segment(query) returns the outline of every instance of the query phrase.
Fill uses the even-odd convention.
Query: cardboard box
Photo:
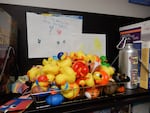
[[[8,55],[8,49],[9,47],[8,46],[4,46],[0,45],[0,75],[1,73],[0,78],[4,72],[5,74],[5,70],[8,70],[6,69],[5,69],[7,65],[8,61],[8,57],[9,59],[11,57],[9,53]],[[8,72],[7,71],[7,73],[8,73]]]
[[[146,89],[150,89],[150,72],[149,74],[150,66],[150,41],[145,41],[147,42],[142,42],[141,58],[141,62],[142,62],[141,66],[140,75],[140,87]]]
[[[17,24],[15,20],[9,15],[11,14],[9,14],[4,10],[0,8],[0,45],[5,45],[14,47],[16,50],[17,46]]]
[[[11,83],[14,82],[16,77],[17,77],[16,72],[17,72],[16,68],[17,69],[16,67],[14,48],[13,48],[9,46],[0,45],[0,94],[5,94],[10,92],[11,90]]]

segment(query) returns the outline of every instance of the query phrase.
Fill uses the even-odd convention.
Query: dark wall
[[[107,40],[106,38],[107,45],[107,49],[106,47],[107,52],[106,52],[109,62],[111,63],[117,55],[118,54],[118,50],[116,48],[117,43],[118,45],[119,39],[119,27],[126,25],[132,24],[143,20],[140,18],[136,18],[120,16],[110,15],[100,14],[83,12],[71,11],[46,8],[32,7],[22,6],[16,5],[0,4],[0,7],[4,9],[6,11],[17,21],[18,25],[18,40],[17,61],[19,66],[20,72],[21,75],[26,74],[27,70],[33,65],[40,64],[42,59],[28,59],[27,33],[26,20],[26,15],[25,15],[27,11],[35,12],[40,13],[47,12],[51,12],[64,14],[79,15],[83,16],[83,32],[86,33],[96,33],[101,34],[99,33],[106,34]],[[113,65],[117,68],[117,62]]]

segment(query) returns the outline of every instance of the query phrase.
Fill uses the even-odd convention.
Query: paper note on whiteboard
[[[28,57],[30,58],[34,58],[47,57],[49,56],[51,52],[49,53],[48,54],[48,50],[52,50],[53,51],[56,49],[59,42],[59,41],[57,40],[62,39],[67,37],[65,36],[73,33],[76,33],[81,34],[82,32],[82,16],[73,16],[63,15],[45,14],[38,14],[29,12],[28,11],[26,15],[27,19],[27,31],[28,49]],[[57,43],[54,43],[55,42]]]
[[[104,34],[76,34],[72,36],[74,37],[72,43],[74,46],[71,46],[71,50],[80,51],[80,50],[83,51],[88,54],[95,54],[99,56],[103,56],[102,55],[106,56],[106,35]]]

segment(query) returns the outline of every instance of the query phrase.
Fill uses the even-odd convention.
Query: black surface
[[[16,5],[4,4],[0,4],[0,7],[4,9],[6,11],[17,21],[18,25],[18,62],[20,70],[21,75],[22,75],[26,74],[27,70],[32,66],[37,64],[41,64],[42,59],[28,59],[28,55],[27,38],[26,16],[26,12],[31,12],[42,13],[47,12],[54,13],[58,13],[72,15],[79,15],[83,16],[83,33],[91,33],[106,34],[107,39],[106,40],[106,46],[107,44],[106,51],[107,49],[106,53],[108,60],[110,63],[114,60],[118,53],[118,49],[117,51],[116,46],[118,43],[120,38],[119,31],[119,27],[126,25],[127,25],[142,21],[144,19],[138,18],[128,17],[122,16],[110,15],[104,14],[100,14],[84,12],[70,11],[58,9],[45,8],[37,7],[33,7]],[[115,63],[114,66],[116,66],[116,70],[117,68],[117,63]]]
[[[77,113],[81,112],[85,113],[89,113],[93,111],[105,109],[106,108],[115,107],[115,108],[123,106],[129,104],[137,103],[148,102],[150,101],[149,99],[150,97],[150,91],[140,88],[136,88],[138,89],[130,90],[125,90],[127,91],[123,94],[119,94],[111,96],[108,96],[100,97],[96,99],[90,100],[84,99],[73,101],[72,101],[69,103],[64,103],[61,105],[54,107],[51,106],[43,108],[38,109],[37,110],[34,102],[25,112],[26,113],[38,113],[36,112],[45,113],[43,112],[55,113],[55,112],[59,113],[63,112],[68,113]]]

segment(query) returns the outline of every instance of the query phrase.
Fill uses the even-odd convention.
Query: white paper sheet
[[[28,49],[28,57],[31,58],[36,58],[47,57],[50,55],[51,51],[56,51],[54,50],[58,47],[57,44],[59,39],[65,38],[64,36],[74,33],[78,33],[81,34],[82,32],[82,16],[73,16],[63,15],[45,14],[39,14],[28,12],[26,13],[27,25],[27,31]]]
[[[106,55],[106,35],[104,34],[89,34],[86,33],[82,34],[73,34],[72,36],[73,40],[72,41],[74,42],[71,42],[75,45],[70,49],[77,51],[82,51],[88,54],[94,54],[100,56],[104,55],[105,57]]]

